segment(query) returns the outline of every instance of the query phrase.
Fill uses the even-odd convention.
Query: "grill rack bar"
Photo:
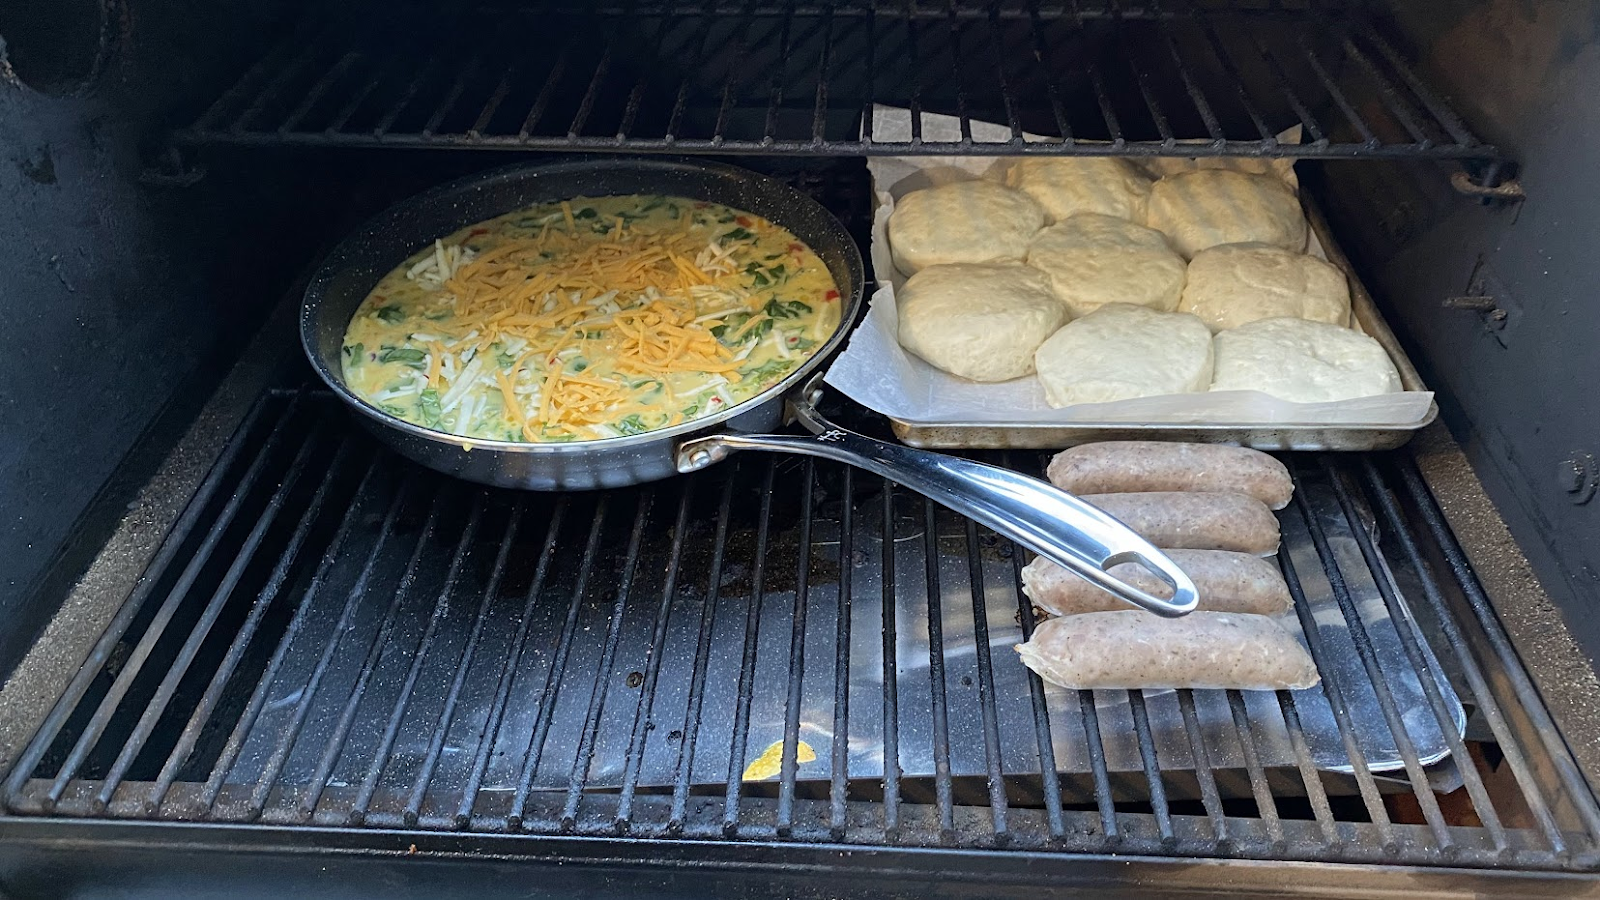
[[[1006,823],[1007,805],[1000,735],[995,697],[996,693],[986,603],[984,596],[983,562],[979,547],[979,530],[976,522],[967,519],[966,526],[969,589],[974,629],[974,646],[978,671],[978,696],[981,713],[991,824],[996,843],[1003,846],[1010,839]]]
[[[681,833],[686,817],[692,763],[704,695],[704,686],[707,675],[709,650],[715,613],[719,601],[729,525],[732,513],[735,480],[730,477],[724,484],[718,510],[715,542],[710,568],[707,596],[700,606],[695,655],[681,740],[676,754],[671,810],[667,829],[674,834]],[[734,460],[732,465],[737,467],[740,460]]]
[[[769,552],[776,465],[765,466],[760,496],[750,594],[746,599],[741,662],[739,666],[731,745],[729,749],[722,817],[722,835],[735,838],[740,828],[740,799],[743,786],[743,773],[749,763],[749,742],[750,714],[754,688],[754,666],[761,624],[761,610]],[[699,728],[702,721],[697,720],[694,727]]]
[[[1035,724],[1035,736],[1040,760],[1052,760],[1056,758],[1048,708],[1041,680],[1028,679],[1030,702]],[[1050,837],[1058,841],[1065,834],[1060,779],[1044,777],[1041,781],[1042,795]],[[1024,640],[1031,639],[1036,624],[1034,608],[1020,590],[1017,594],[1018,623]],[[1023,564],[1021,554],[1013,553],[1011,557],[1012,576],[1020,583]],[[1015,464],[1014,454],[1004,453],[1001,460],[1008,467]],[[1109,789],[1104,793],[1109,799]]]
[[[840,560],[851,560],[851,565],[842,567],[839,588],[839,609],[835,629],[834,712],[832,731],[835,737],[830,764],[831,771],[829,788],[830,810],[830,834],[836,839],[842,837],[846,826],[848,782],[849,695],[850,653],[838,651],[851,645],[852,593],[852,574],[855,555],[853,532],[855,495],[854,484],[855,470],[847,467],[843,473],[839,552]]]
[[[868,3],[666,3],[506,6],[486,1],[439,11],[415,2],[374,12],[360,5],[317,13],[250,67],[174,139],[181,145],[382,147],[799,155],[998,155],[1241,156],[1276,158],[1366,158],[1500,161],[1500,150],[1476,138],[1452,109],[1415,74],[1374,23],[1356,11],[1316,4],[1294,7],[1241,2],[1128,4],[1106,0],[1067,4],[1035,0],[880,0]],[[870,113],[877,102],[910,108],[911,136],[903,141],[872,134]],[[929,111],[957,116],[961,134],[949,140],[926,137],[921,116]],[[1279,142],[1277,132],[1298,122],[1310,133],[1305,143]],[[974,120],[997,121],[1003,137],[973,136]],[[1330,133],[1317,119],[1346,123]],[[1118,97],[1138,97],[1138,107],[1117,104]]]
[[[882,553],[880,562],[882,586],[881,604],[882,616],[882,735],[884,750],[882,785],[883,791],[883,832],[887,840],[894,838],[900,830],[900,790],[898,694],[896,688],[896,670],[898,630],[896,619],[896,578],[895,573],[896,519],[894,512],[895,483],[884,477],[881,485]]]
[[[951,764],[944,630],[944,620],[939,553],[937,545],[937,507],[931,499],[923,498],[923,538],[927,612],[926,617],[928,673],[930,692],[934,794],[940,835],[947,838],[955,833],[954,791]]]
[[[806,626],[809,602],[809,579],[811,568],[815,474],[814,460],[807,458],[803,463],[802,515],[798,537],[799,559],[797,580],[791,614],[791,632],[789,648],[790,665],[784,707],[784,724],[780,762],[780,775],[777,817],[777,833],[786,838],[792,829],[798,762],[798,749],[804,683]]]

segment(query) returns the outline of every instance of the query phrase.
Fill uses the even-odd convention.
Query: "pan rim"
[[[769,176],[726,163],[674,157],[588,155],[561,160],[507,165],[446,182],[395,202],[345,235],[320,263],[307,284],[300,306],[299,327],[301,348],[317,375],[345,404],[380,425],[422,439],[459,448],[464,451],[483,450],[539,455],[568,455],[591,450],[620,450],[717,431],[730,421],[784,395],[809,376],[847,340],[865,292],[865,271],[859,247],[841,220],[817,200]],[[615,167],[619,165],[664,171],[692,170],[753,182],[762,190],[782,199],[787,208],[811,209],[839,239],[845,253],[845,267],[854,281],[840,290],[841,313],[839,324],[814,354],[781,379],[748,399],[715,414],[635,435],[556,442],[518,442],[458,435],[431,429],[388,414],[357,395],[334,370],[321,359],[316,347],[315,321],[325,287],[349,264],[355,247],[411,209],[437,199],[453,197],[503,181],[592,170],[599,166]],[[403,257],[385,270],[385,274],[403,261]]]

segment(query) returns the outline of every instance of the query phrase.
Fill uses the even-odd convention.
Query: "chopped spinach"
[[[737,313],[724,317],[721,324],[711,327],[710,332],[725,346],[738,346],[753,339],[759,339],[765,336],[772,326],[772,318],[765,318],[741,334],[740,332],[752,317],[749,313]]]
[[[741,374],[744,378],[749,379],[758,384],[762,384],[779,379],[799,362],[796,360],[775,359],[747,371],[741,370]]]
[[[570,371],[574,373],[580,373],[589,367],[590,363],[586,358],[580,356],[572,358],[569,364]]]
[[[636,435],[651,430],[651,427],[645,424],[640,414],[635,413],[625,417],[616,423],[616,428],[625,435]]]
[[[540,435],[542,440],[549,442],[570,442],[576,439],[575,435],[565,432],[552,432],[548,426],[541,428]]]
[[[598,215],[597,209],[590,207],[584,207],[574,212],[574,219],[579,220],[584,220],[594,218]]]
[[[393,324],[397,324],[401,322],[405,319],[405,315],[398,304],[389,304],[375,310],[375,316],[385,323]]]
[[[783,284],[791,276],[783,262],[766,269],[756,262],[751,262],[743,269],[744,273],[751,276],[753,287],[764,287]]]
[[[700,408],[698,402],[682,409],[683,416],[687,418],[694,418],[699,412]]]
[[[377,356],[380,363],[398,362],[418,368],[424,367],[428,355],[420,349],[385,346]]]
[[[407,410],[400,406],[392,404],[379,404],[380,410],[392,416],[400,418],[405,418]]]
[[[727,240],[742,241],[753,240],[755,236],[754,233],[743,227],[736,227],[736,228],[723,234],[722,239]]]
[[[419,396],[418,409],[425,426],[436,428],[440,426],[442,414],[440,406],[440,396],[437,390],[430,388],[422,391]]]
[[[364,361],[365,353],[364,343],[358,343],[343,346],[343,351],[349,360],[354,364],[358,364]]]
[[[502,349],[496,353],[496,362],[499,369],[508,370],[516,363],[517,355]]]
[[[764,312],[775,319],[799,318],[812,312],[811,306],[799,300],[783,300],[774,296],[764,307]]]

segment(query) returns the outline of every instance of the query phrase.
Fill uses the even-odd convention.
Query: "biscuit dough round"
[[[1106,304],[1083,318],[1068,323],[1043,343],[1035,354],[1036,367],[1050,406],[1058,408],[1080,403],[1106,402],[1148,396],[1205,391],[1211,381],[1213,365],[1212,343],[1209,330],[1197,317],[1183,313],[1168,313],[1128,304]]]
[[[943,371],[978,382],[999,382],[1024,376],[1034,372],[1034,355],[1039,346],[1069,319],[1065,306],[1055,297],[1044,274],[1019,263],[941,265],[925,268],[911,277],[897,294],[898,336],[902,346]]]
[[[1199,316],[1214,331],[1226,330],[1264,318],[1293,317],[1343,326],[1349,321],[1351,302],[1346,277],[1340,269],[1316,257],[1261,243],[1220,245],[1198,252],[1190,262],[1179,309]]]
[[[1027,263],[1049,275],[1054,290],[1076,318],[1109,303],[1128,303],[1167,312],[1177,309],[1184,288],[1186,265],[1161,233],[1126,220],[1099,214],[1075,215],[1039,232],[1028,247]]]
[[[900,198],[888,220],[887,231],[894,263],[907,276],[931,265],[1022,260],[1032,237],[1044,225],[1045,211],[1028,195],[990,180],[969,180],[914,191]]]
[[[1150,178],[1129,160],[1112,157],[1033,157],[1015,161],[1006,172],[1005,183],[1024,192],[1038,202],[1052,220],[1059,222],[1077,214],[1094,213],[1137,221],[1143,218],[1152,183]]]
[[[1297,402],[1328,402],[1402,391],[1399,375],[1384,348],[1373,338],[1354,330],[1298,318],[1287,317],[1259,320],[1215,335],[1215,375],[1211,390],[1258,390],[1281,399]]]
[[[1296,194],[1278,178],[1225,170],[1200,170],[1165,176],[1153,184],[1145,224],[1166,234],[1180,253],[1188,258],[1209,247],[1225,244],[1257,242],[1299,251],[1306,247],[1307,223]]]

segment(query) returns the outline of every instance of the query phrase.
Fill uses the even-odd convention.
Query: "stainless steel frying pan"
[[[997,467],[873,440],[837,427],[815,412],[821,377],[813,373],[843,341],[862,300],[866,278],[857,246],[839,221],[814,200],[778,182],[732,166],[654,158],[603,157],[505,168],[450,183],[403,202],[365,224],[332,252],[308,285],[300,316],[301,341],[316,372],[381,440],[422,465],[471,481],[505,487],[538,490],[582,490],[639,484],[706,467],[739,450],[797,453],[837,460],[885,475],[991,527],[1134,604],[1169,617],[1192,612],[1197,598],[1193,582],[1155,547],[1111,517],[1040,480]],[[671,195],[718,203],[758,214],[791,230],[819,255],[840,287],[843,325],[813,357],[759,395],[714,415],[644,434],[602,440],[537,444],[470,439],[428,429],[389,415],[358,398],[343,382],[340,360],[343,337],[351,317],[373,286],[399,263],[441,235],[534,204],[577,197],[644,193]],[[1152,596],[1114,578],[1104,570],[1122,562],[1139,562],[1174,588],[1170,600]],[[762,434],[782,427],[786,416],[799,421],[813,434]]]

